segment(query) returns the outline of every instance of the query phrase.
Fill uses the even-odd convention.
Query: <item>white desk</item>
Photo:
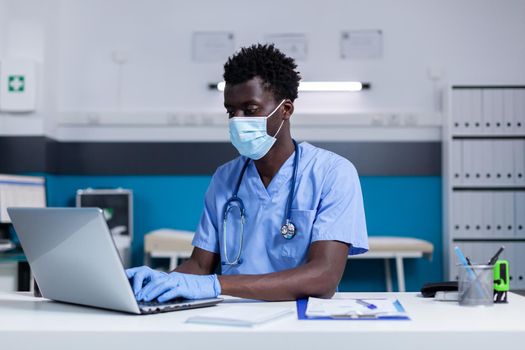
[[[384,259],[386,289],[389,293],[393,291],[393,286],[390,265],[390,260],[394,258],[396,265],[396,270],[398,285],[399,292],[406,292],[403,260],[407,258],[431,258],[433,251],[433,246],[430,242],[418,239],[405,237],[381,236],[371,236],[369,239],[369,252],[359,255],[347,257],[350,259]],[[193,236],[192,232],[187,231],[169,230],[167,229],[154,231],[146,235],[144,248],[145,252],[145,264],[149,266],[152,258],[169,258],[169,271],[176,269],[179,258],[189,258],[193,249],[191,243]]]
[[[525,298],[511,293],[509,297],[509,303],[486,308],[461,307],[455,303],[445,303],[418,297],[413,293],[343,293],[350,297],[367,297],[397,296],[411,317],[411,321],[378,321],[364,320],[342,321],[300,321],[292,314],[260,326],[252,328],[189,324],[183,322],[190,316],[203,314],[218,307],[227,308],[239,303],[224,303],[214,307],[144,316],[127,315],[115,312],[57,303],[42,299],[37,299],[24,294],[0,294],[0,348],[5,349],[76,349],[127,349],[153,350],[178,349],[248,349],[252,350],[265,349],[401,349],[405,350],[462,349],[523,349],[525,338]],[[272,307],[275,303],[249,303],[263,307]],[[294,301],[286,303],[294,308]]]

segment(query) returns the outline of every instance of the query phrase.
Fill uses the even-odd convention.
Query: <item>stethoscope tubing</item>
[[[247,168],[251,159],[248,158],[244,164],[232,195],[225,203],[223,211],[223,252],[224,258],[223,265],[236,265],[241,263],[241,256],[244,237],[245,207],[243,201],[238,195],[241,183]],[[241,226],[241,230],[239,240],[239,249],[234,260],[230,261],[227,250],[227,238],[226,231],[228,214],[233,207],[238,207],[240,212]],[[285,217],[285,222],[281,230],[291,224],[292,225],[290,216],[292,203],[294,198],[295,186],[297,174],[299,157],[299,149],[296,141],[292,139],[295,149],[292,179],[291,186],[287,202]],[[291,237],[283,236],[287,239],[290,239],[294,237],[295,233]]]

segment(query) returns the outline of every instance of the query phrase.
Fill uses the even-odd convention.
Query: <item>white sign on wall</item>
[[[32,61],[22,60],[5,60],[0,63],[0,111],[11,112],[31,112],[35,110],[36,106],[36,63]]]
[[[306,35],[302,34],[272,34],[266,36],[265,39],[266,42],[276,44],[274,46],[287,55],[297,60],[303,61],[307,59],[308,48],[308,44]]]
[[[379,59],[383,57],[383,36],[381,30],[354,30],[350,31],[345,31],[341,33],[341,58],[345,60],[356,60]]]
[[[234,34],[229,32],[194,32],[192,39],[192,57],[195,62],[223,62],[234,53],[235,46],[234,39]]]

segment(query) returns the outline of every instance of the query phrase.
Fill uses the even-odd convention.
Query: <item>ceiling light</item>
[[[298,89],[300,91],[323,92],[353,92],[360,91],[366,89],[370,89],[370,83],[351,81],[317,81],[300,81]],[[222,82],[209,84],[209,88],[213,90],[224,91],[225,86],[225,82],[223,80]]]

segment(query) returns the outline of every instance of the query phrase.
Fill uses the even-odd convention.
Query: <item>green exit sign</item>
[[[25,77],[22,75],[11,75],[9,76],[8,77],[8,92],[20,93],[25,91]]]

